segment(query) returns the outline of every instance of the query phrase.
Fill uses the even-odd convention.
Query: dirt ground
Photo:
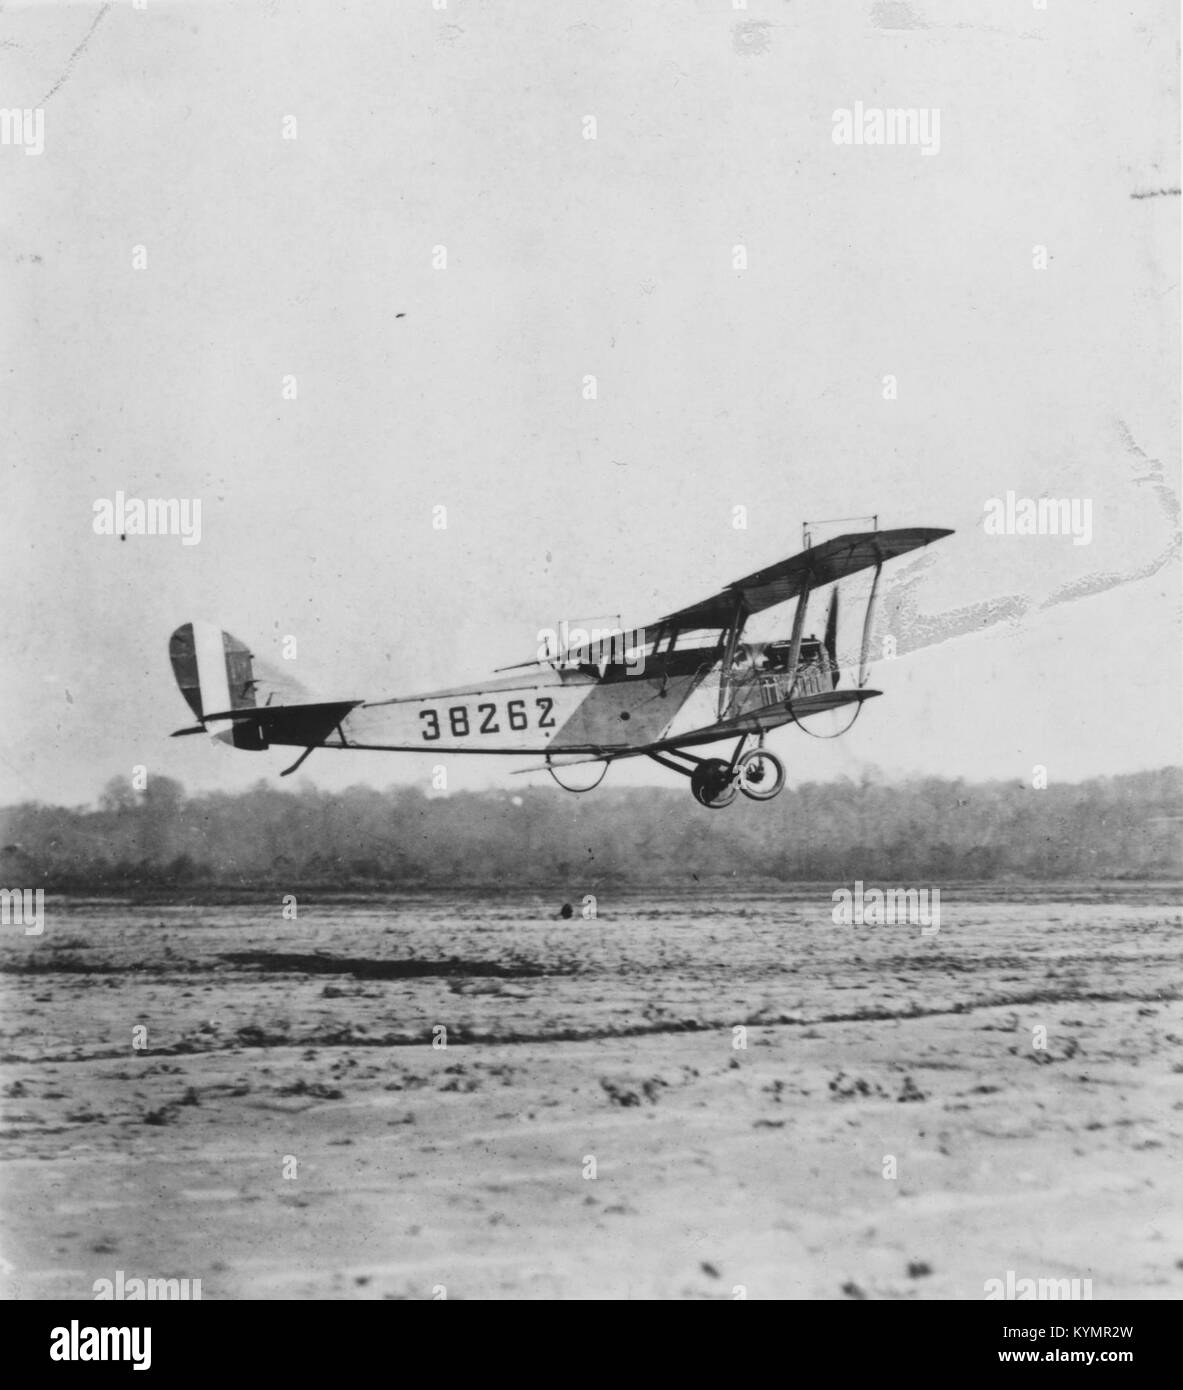
[[[0,1292],[9,1298],[91,1297],[96,1279],[200,1278],[202,1298],[982,1298],[991,1278],[1090,1279],[1093,1299],[1182,1297],[1183,947],[1176,889],[1159,885],[1106,890],[945,888],[939,934],[925,938],[918,926],[835,926],[828,892],[599,897],[595,919],[556,917],[562,897],[402,896],[350,903],[302,900],[293,922],[274,904],[212,908],[48,899],[42,937],[6,927],[0,946],[0,1209]]]

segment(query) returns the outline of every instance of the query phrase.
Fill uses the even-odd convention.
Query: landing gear
[[[722,809],[732,804],[741,791],[752,800],[767,801],[778,795],[785,785],[785,767],[779,758],[759,745],[744,752],[748,734],[740,738],[731,760],[717,758],[705,759],[679,748],[651,752],[647,755],[656,762],[689,778],[693,796],[700,805],[710,809]]]
[[[732,774],[731,764],[721,759],[710,759],[697,762],[690,776],[692,794],[702,806],[712,809],[722,809],[733,803],[740,789]]]
[[[741,754],[735,763],[736,778],[739,790],[753,800],[768,801],[777,796],[784,787],[786,775],[784,765],[776,755],[762,747],[755,747]]]

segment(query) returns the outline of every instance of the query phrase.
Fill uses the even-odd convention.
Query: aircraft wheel
[[[728,762],[720,759],[710,759],[696,766],[691,776],[691,791],[698,803],[710,809],[721,809],[732,804],[740,789],[730,775]]]
[[[737,763],[737,778],[739,789],[749,798],[759,801],[771,800],[781,792],[785,784],[786,770],[779,757],[764,748],[756,747],[743,753]]]

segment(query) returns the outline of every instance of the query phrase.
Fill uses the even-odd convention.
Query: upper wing
[[[807,581],[812,590],[952,534],[951,530],[936,528],[905,528],[893,530],[842,535],[738,580],[711,597],[662,618],[648,627],[651,632],[664,625],[686,628],[725,628],[733,621],[740,597],[747,616],[790,600],[801,593]]]

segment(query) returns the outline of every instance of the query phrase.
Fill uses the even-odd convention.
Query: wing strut
[[[870,641],[880,578],[884,561],[883,554],[876,548],[875,571],[864,620],[858,679],[858,690],[864,689],[870,674]],[[832,596],[826,631],[826,645],[837,685],[836,639],[837,625],[837,589]],[[825,740],[840,737],[851,729],[861,713],[862,699],[856,705],[849,721],[843,729],[830,734],[820,735],[807,728],[803,722],[797,720],[797,727],[812,737]],[[795,674],[786,704],[792,713],[792,693],[796,680],[796,645],[798,637],[797,624],[795,620],[791,659],[794,663],[791,668]],[[799,603],[803,603],[808,591],[807,587]]]
[[[746,600],[743,591],[738,591],[735,596],[734,608],[723,657],[720,675],[717,711],[717,717],[720,721],[724,718],[729,699],[731,670],[738,641],[746,620]]]
[[[880,555],[876,562],[874,575],[865,615],[860,656],[860,667],[858,681],[859,688],[864,688],[870,675],[869,660],[870,640],[876,605],[879,583],[884,561]]]
[[[806,610],[811,589],[812,573],[807,571],[802,580],[794,616],[788,659],[788,669],[791,674],[791,682],[786,702],[791,699],[798,677],[799,656]]]

